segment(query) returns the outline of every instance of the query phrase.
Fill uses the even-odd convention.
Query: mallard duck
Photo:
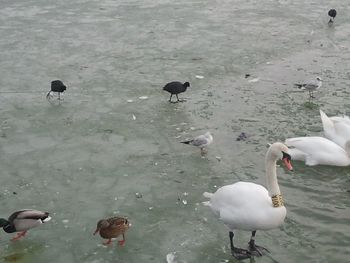
[[[51,220],[48,212],[44,212],[36,210],[28,209],[25,209],[14,212],[10,216],[7,220],[3,218],[0,218],[0,225],[6,233],[10,233],[19,232],[16,236],[11,239],[13,241],[17,240],[25,236],[27,231],[32,228],[36,227],[42,224]]]
[[[131,225],[127,219],[128,218],[118,217],[111,217],[113,218],[103,219],[98,221],[96,230],[95,230],[94,234],[95,236],[98,232],[102,238],[107,239],[108,239],[107,242],[102,243],[105,245],[108,245],[112,243],[112,238],[115,238],[121,235],[123,236],[123,240],[118,241],[119,245],[122,246],[125,244],[125,233],[129,228]]]

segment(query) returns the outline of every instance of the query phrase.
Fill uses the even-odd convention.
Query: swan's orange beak
[[[290,159],[289,159],[286,157],[282,159],[283,162],[286,167],[289,171],[293,171],[293,167],[292,167]]]

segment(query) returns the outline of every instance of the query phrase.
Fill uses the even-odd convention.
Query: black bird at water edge
[[[64,92],[66,89],[66,87],[61,80],[55,80],[51,82],[51,89],[48,93],[46,97],[48,99],[50,98],[51,92],[57,92],[58,94],[58,100],[61,100],[60,95],[60,93]]]
[[[171,95],[169,99],[169,102],[175,103],[179,102],[183,102],[185,100],[179,100],[178,95],[180,93],[182,93],[186,91],[187,87],[190,87],[190,83],[188,82],[182,83],[178,81],[172,81],[174,82],[167,83],[163,88],[163,90],[167,91],[172,94]],[[171,100],[173,95],[176,95],[177,100],[176,102],[172,102],[172,100]]]
[[[333,23],[335,18],[337,14],[337,11],[335,9],[331,9],[328,11],[328,15],[330,16],[330,19],[328,23],[331,24]]]

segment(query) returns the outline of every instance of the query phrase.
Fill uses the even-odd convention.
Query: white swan
[[[285,144],[289,147],[294,147],[290,148],[288,152],[293,160],[305,161],[305,164],[310,166],[319,165],[350,166],[350,141],[345,143],[344,149],[335,143],[325,138],[321,137],[299,137],[295,138],[286,139]]]
[[[321,110],[320,109],[320,114],[323,126],[325,137],[334,142],[340,146],[345,149],[345,146],[346,142],[350,140],[350,120],[348,116],[340,117],[330,117],[330,118]]]
[[[289,170],[293,170],[290,161],[290,157],[287,153],[288,149],[283,143],[273,143],[267,151],[265,164],[266,166],[267,189],[260,185],[248,182],[240,182],[233,184],[224,186],[220,188],[214,193],[203,193],[205,197],[210,198],[209,202],[204,202],[205,205],[209,206],[212,210],[224,223],[229,229],[230,242],[232,255],[238,259],[250,258],[252,255],[261,256],[263,247],[256,246],[254,241],[256,230],[267,230],[275,228],[282,224],[286,215],[286,208],[284,207],[282,197],[277,180],[276,169],[276,161],[281,158]],[[233,242],[233,231],[238,229],[252,231],[252,235],[249,243],[249,250],[234,247]]]

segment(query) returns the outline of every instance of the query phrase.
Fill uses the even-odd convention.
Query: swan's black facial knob
[[[292,165],[291,164],[291,156],[289,154],[282,151],[283,157],[282,155],[282,160],[284,164],[289,171],[292,171],[293,169]]]

